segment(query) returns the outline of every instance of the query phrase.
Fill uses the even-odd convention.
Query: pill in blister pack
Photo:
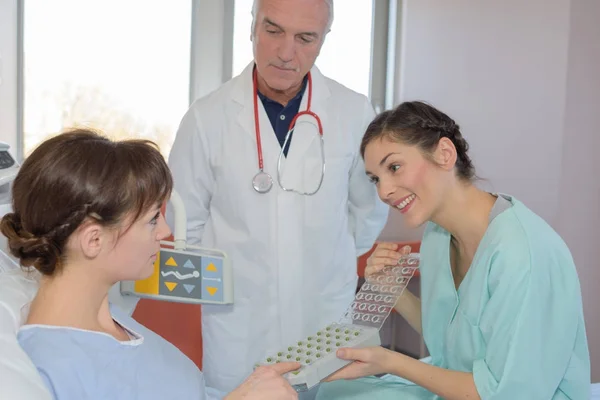
[[[372,314],[374,313],[381,314],[386,314],[390,312],[393,305],[389,304],[380,303],[358,302],[354,302],[351,307],[355,312],[368,312]]]
[[[387,316],[387,315],[384,316],[380,315],[364,313],[356,312],[354,312],[350,314],[350,318],[354,321],[356,322],[360,322],[369,323],[377,325],[378,324],[383,323],[383,322]]]

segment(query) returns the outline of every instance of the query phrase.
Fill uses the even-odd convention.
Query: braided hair
[[[39,145],[24,162],[12,186],[12,200],[13,212],[5,215],[0,223],[0,230],[7,238],[10,252],[19,259],[22,267],[33,267],[45,275],[51,276],[61,269],[66,259],[65,248],[68,239],[87,219],[106,227],[120,227],[124,220],[135,222],[144,213],[167,200],[171,193],[173,182],[167,164],[154,143],[144,140],[113,141],[87,129],[79,129],[55,136]]]
[[[457,150],[456,173],[459,178],[470,182],[475,176],[475,171],[472,161],[468,155],[469,145],[462,135],[458,124],[446,114],[423,102],[414,101],[412,102],[404,102],[394,109],[385,111],[380,114],[370,123],[362,140],[360,151],[363,157],[367,145],[376,139],[384,137],[410,145],[417,146],[428,155],[434,151],[441,138],[445,137],[451,140]]]

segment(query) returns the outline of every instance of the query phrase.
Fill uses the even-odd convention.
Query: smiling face
[[[432,219],[441,207],[444,197],[452,183],[456,181],[454,176],[451,149],[443,139],[431,155],[426,155],[416,146],[410,146],[390,139],[385,135],[380,138],[374,139],[365,147],[364,156],[365,166],[367,174],[376,186],[380,199],[403,214],[408,227],[415,228]]]
[[[262,0],[258,7],[252,39],[255,62],[257,66],[261,91],[293,92],[299,89],[304,77],[312,67],[320,51],[328,24],[329,10],[324,0]]]

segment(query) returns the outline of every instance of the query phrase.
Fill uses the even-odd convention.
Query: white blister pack
[[[301,363],[301,368],[284,376],[297,391],[309,390],[331,374],[350,363],[336,357],[336,350],[341,347],[360,348],[380,345],[380,329],[389,315],[399,297],[407,286],[419,265],[419,255],[414,253],[402,257],[396,266],[388,266],[378,273],[370,276],[360,289],[351,305],[338,322],[330,324],[317,332],[270,355],[256,365],[269,365],[281,362],[292,361]]]

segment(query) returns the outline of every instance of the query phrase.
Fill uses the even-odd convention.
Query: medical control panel
[[[121,293],[146,298],[177,302],[197,304],[233,304],[233,278],[229,260],[225,253],[216,250],[198,248],[189,246],[185,250],[161,249],[154,264],[154,272],[150,278],[138,281],[121,281]]]
[[[15,165],[15,161],[8,151],[9,150],[1,150],[0,148],[0,169],[6,169],[11,167]]]
[[[415,253],[401,257],[397,265],[385,267],[378,273],[371,275],[361,287],[354,300],[339,322],[333,323],[303,339],[269,355],[255,366],[268,365],[280,362],[292,361],[301,363],[301,367],[297,370],[286,374],[286,378],[297,391],[303,391],[311,389],[323,379],[351,362],[336,357],[336,350],[341,347],[358,348],[381,345],[379,331],[400,296],[407,286],[419,266],[419,256]]]
[[[0,205],[4,205],[11,204],[11,188],[13,180],[15,179],[18,173],[20,165],[11,155],[9,152],[10,147],[7,143],[0,142]],[[5,239],[1,237],[0,242],[4,241]]]

